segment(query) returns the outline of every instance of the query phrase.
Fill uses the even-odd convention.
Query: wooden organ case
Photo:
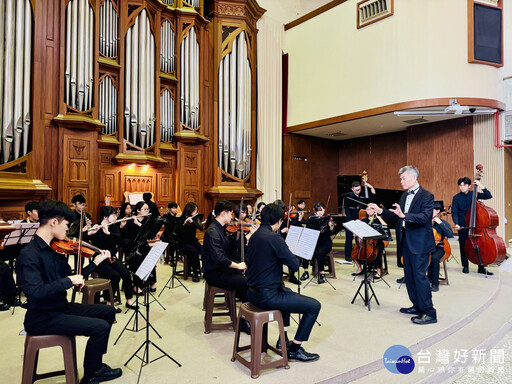
[[[73,195],[80,193],[87,197],[88,211],[96,217],[99,207],[108,203],[118,207],[125,199],[125,192],[153,192],[153,200],[163,208],[172,200],[183,206],[189,201],[195,201],[203,212],[208,212],[217,198],[239,199],[241,195],[252,199],[261,194],[255,187],[256,123],[256,23],[264,11],[254,0],[6,0],[0,7],[0,41],[0,55],[5,58],[0,77],[2,116],[0,130],[0,216],[7,220],[24,217],[23,206],[27,201],[47,198],[60,199],[69,204]]]

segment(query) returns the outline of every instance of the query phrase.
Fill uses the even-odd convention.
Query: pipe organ
[[[180,89],[181,95],[181,121],[183,125],[190,129],[194,130],[199,127],[199,74],[200,66],[199,47],[195,27],[192,26],[187,32],[188,33],[181,43],[180,51],[181,61],[180,67],[181,73]]]
[[[32,32],[32,7],[29,0],[8,0],[0,2],[0,131],[0,164],[15,160],[27,154],[29,146],[29,136],[31,124],[31,91],[32,43],[33,39]]]
[[[88,0],[71,0],[67,3],[65,12],[66,18],[66,30],[65,34],[66,38],[65,63],[65,89],[64,99],[66,104],[77,111],[86,111],[92,108],[94,73],[93,75],[94,17],[93,10]]]
[[[251,169],[251,84],[252,73],[248,55],[248,49],[244,30],[233,39],[230,49],[226,49],[218,70],[218,93],[219,97],[218,108],[218,164],[222,170],[242,179],[248,175]]]
[[[99,119],[105,126],[101,132],[107,135],[114,134],[117,130],[117,89],[112,79],[109,75],[105,75],[99,84],[99,111],[98,115]]]
[[[114,6],[111,0],[105,0],[99,8],[100,31],[99,34],[99,49],[101,54],[106,57],[116,57],[118,54],[118,14]]]
[[[259,196],[255,187],[256,87],[256,22],[264,11],[252,0],[0,0],[0,217],[5,210],[7,198],[17,201],[21,213],[27,199],[53,198],[69,202],[73,195],[80,193],[86,197],[90,212],[95,216],[105,201],[117,207],[125,200],[125,192],[152,192],[156,203],[162,206],[173,200],[184,206],[188,200],[196,202],[202,212],[208,212],[219,197],[237,201],[241,195],[249,199]]]
[[[150,24],[147,12],[144,8],[138,15],[133,26],[129,28],[126,35],[125,84],[125,137],[127,141],[142,148],[146,148],[154,144],[155,106],[154,100],[155,80],[155,40],[150,28]]]

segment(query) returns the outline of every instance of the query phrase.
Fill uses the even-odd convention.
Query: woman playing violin
[[[92,244],[101,249],[105,249],[110,251],[111,255],[117,255],[117,247],[121,240],[120,228],[114,224],[117,220],[115,207],[105,206],[100,209],[100,215],[98,225],[92,227],[88,232],[89,240]],[[119,290],[119,283],[121,278],[123,281],[123,286],[126,299],[126,307],[132,309],[136,309],[133,299],[133,287],[131,275],[128,269],[123,265],[119,259],[113,258],[114,261],[104,261],[99,264],[96,271],[102,278],[110,279],[113,291],[116,292]],[[106,300],[111,300],[111,297]]]
[[[380,240],[372,240],[376,242],[373,245],[375,248],[374,252],[376,252],[375,256],[372,262],[376,269],[376,273],[374,275],[374,279],[380,279],[382,275],[382,259],[383,251],[385,247],[383,240],[379,239]],[[387,227],[387,223],[379,216],[377,214],[373,207],[369,206],[366,209],[367,218],[360,220],[370,225],[374,225],[374,222],[379,221],[382,227]],[[357,258],[352,257],[353,260],[357,268],[357,272],[356,272],[351,275],[355,276],[361,275],[363,274],[361,265]],[[364,251],[364,247],[360,238],[356,237],[356,240],[358,244],[358,249],[363,253]],[[364,255],[362,253],[360,260],[364,260]]]
[[[182,252],[186,254],[189,259],[189,265],[192,270],[192,282],[199,282],[199,277],[201,269],[200,262],[200,256],[202,253],[202,246],[197,239],[196,234],[197,229],[204,230],[204,226],[197,217],[198,211],[198,206],[192,202],[188,202],[184,209],[182,217],[182,226],[178,225],[178,249]]]
[[[446,237],[450,238],[455,237],[448,222],[440,218],[440,213],[444,210],[441,202],[435,200],[434,205],[432,222],[436,243],[436,247],[435,251],[431,253],[431,260],[428,271],[428,275],[431,283],[431,291],[435,292],[439,291],[439,280],[440,262],[445,254],[444,244],[444,240]]]

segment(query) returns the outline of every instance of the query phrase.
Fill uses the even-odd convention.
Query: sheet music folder
[[[319,237],[320,231],[308,228],[298,227],[300,226],[290,226],[287,235],[286,239],[286,243],[291,252],[296,256],[300,257],[307,260],[311,260],[313,256],[317,242]]]
[[[365,240],[382,239],[386,238],[386,236],[382,234],[373,228],[368,224],[360,220],[353,220],[342,224],[344,227],[350,231],[355,235],[360,238]]]
[[[20,223],[16,223],[12,224],[16,229],[4,237],[3,247],[14,245],[22,244],[26,244],[30,242],[39,228],[39,223],[32,223],[22,222]]]

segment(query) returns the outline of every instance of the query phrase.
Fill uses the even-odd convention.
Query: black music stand
[[[380,233],[367,224],[359,220],[356,220],[345,223],[344,222],[344,227],[362,240],[364,245],[363,249],[365,257],[363,264],[363,278],[358,289],[351,302],[352,305],[355,301],[358,295],[363,299],[365,306],[367,306],[369,312],[371,309],[370,303],[372,298],[374,298],[378,306],[380,304],[371,285],[368,270],[366,251],[367,240],[377,240],[386,238],[386,236]],[[364,285],[364,296],[361,294],[361,290]],[[369,293],[371,290],[371,296]]]
[[[136,356],[141,362],[137,383],[139,383],[143,367],[163,357],[167,357],[181,368],[181,364],[150,340],[149,332],[150,322],[149,323],[150,315],[150,283],[148,280],[159,259],[165,250],[167,243],[160,242],[155,244],[152,250],[148,254],[135,273],[144,283],[144,290],[146,306],[146,318],[147,322],[146,331],[146,339],[124,365],[126,366]],[[155,347],[162,355],[150,361],[149,350],[150,346]],[[144,351],[142,357],[137,354],[144,348]]]

